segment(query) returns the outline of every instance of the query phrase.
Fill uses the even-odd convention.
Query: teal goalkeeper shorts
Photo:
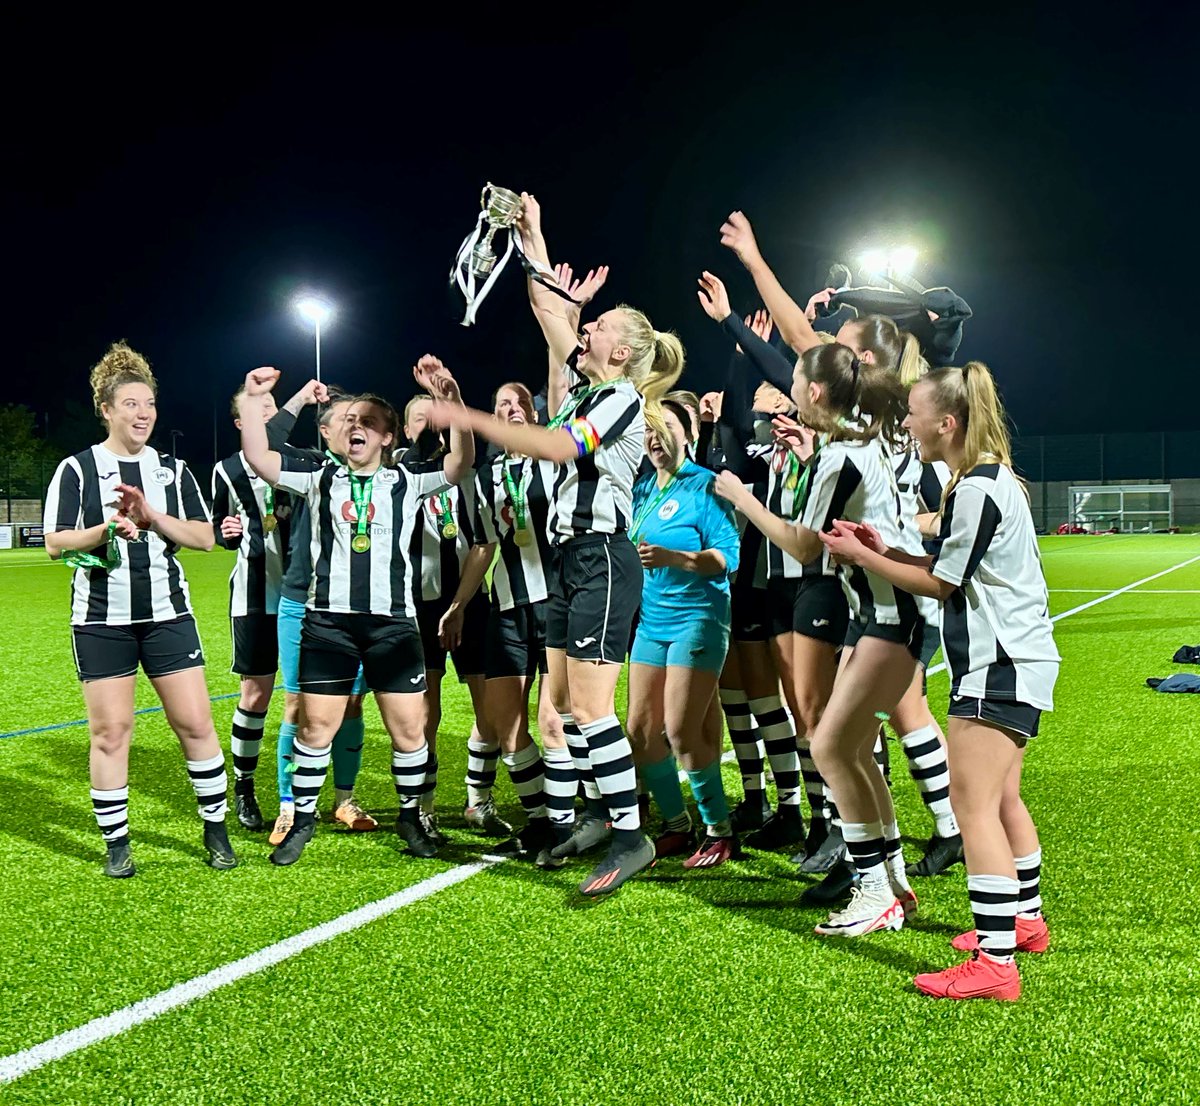
[[[687,622],[678,627],[668,641],[664,634],[648,630],[644,623],[639,624],[630,655],[630,662],[657,667],[677,666],[719,673],[724,666],[729,644],[729,626],[712,618],[701,621]]]

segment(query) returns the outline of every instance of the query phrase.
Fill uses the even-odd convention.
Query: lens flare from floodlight
[[[888,271],[888,255],[886,251],[878,249],[871,249],[863,252],[860,257],[861,266],[869,276],[882,276]]]
[[[906,276],[910,274],[916,262],[918,251],[912,247],[901,247],[892,250],[888,257],[888,268],[890,272],[898,276]]]
[[[305,295],[296,299],[294,306],[297,313],[304,321],[317,328],[323,328],[331,319],[334,312],[333,305],[328,301],[317,296]]]

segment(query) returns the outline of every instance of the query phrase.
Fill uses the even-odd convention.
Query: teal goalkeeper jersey
[[[739,535],[731,505],[716,494],[714,473],[686,459],[667,489],[659,489],[653,471],[638,480],[633,493],[634,525],[629,534],[635,545],[642,542],[688,553],[714,548],[724,556],[726,571],[709,577],[672,567],[645,570],[640,623],[652,637],[673,641],[682,622],[714,620],[728,627],[730,620],[730,579],[737,569],[739,557]]]

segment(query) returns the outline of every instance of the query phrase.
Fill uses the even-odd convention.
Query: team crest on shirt
[[[171,468],[165,467],[159,467],[154,469],[151,475],[152,480],[159,486],[168,486],[175,482],[175,473]]]
[[[659,519],[665,521],[672,518],[679,508],[679,502],[674,499],[669,499],[660,507],[657,513]]]
[[[375,473],[375,479],[381,484],[388,485],[396,483],[399,478],[398,470],[386,468],[382,468]]]

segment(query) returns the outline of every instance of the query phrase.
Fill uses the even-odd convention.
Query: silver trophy
[[[468,326],[473,324],[479,306],[490,290],[515,248],[521,252],[512,229],[523,211],[519,194],[489,182],[481,191],[481,210],[476,226],[459,247],[450,281],[457,284],[466,299],[466,312],[461,325]],[[499,258],[493,248],[493,238],[501,229],[510,231],[506,249]]]
[[[498,230],[511,228],[522,214],[522,203],[519,195],[510,190],[498,187],[489,182],[481,192],[481,208],[488,225],[485,237],[471,250],[471,268],[476,277],[487,278],[492,272],[497,259],[492,247],[492,240]]]
[[[525,254],[519,234],[512,230],[524,211],[519,193],[489,183],[481,191],[481,211],[475,228],[463,242],[458,251],[450,278],[452,285],[457,284],[466,301],[466,312],[461,325],[468,326],[473,324],[479,306],[490,290],[512,254],[516,252],[528,277],[570,302],[574,303],[567,291],[559,287],[554,271]],[[498,257],[492,245],[496,232],[509,230],[508,242],[503,255]]]

